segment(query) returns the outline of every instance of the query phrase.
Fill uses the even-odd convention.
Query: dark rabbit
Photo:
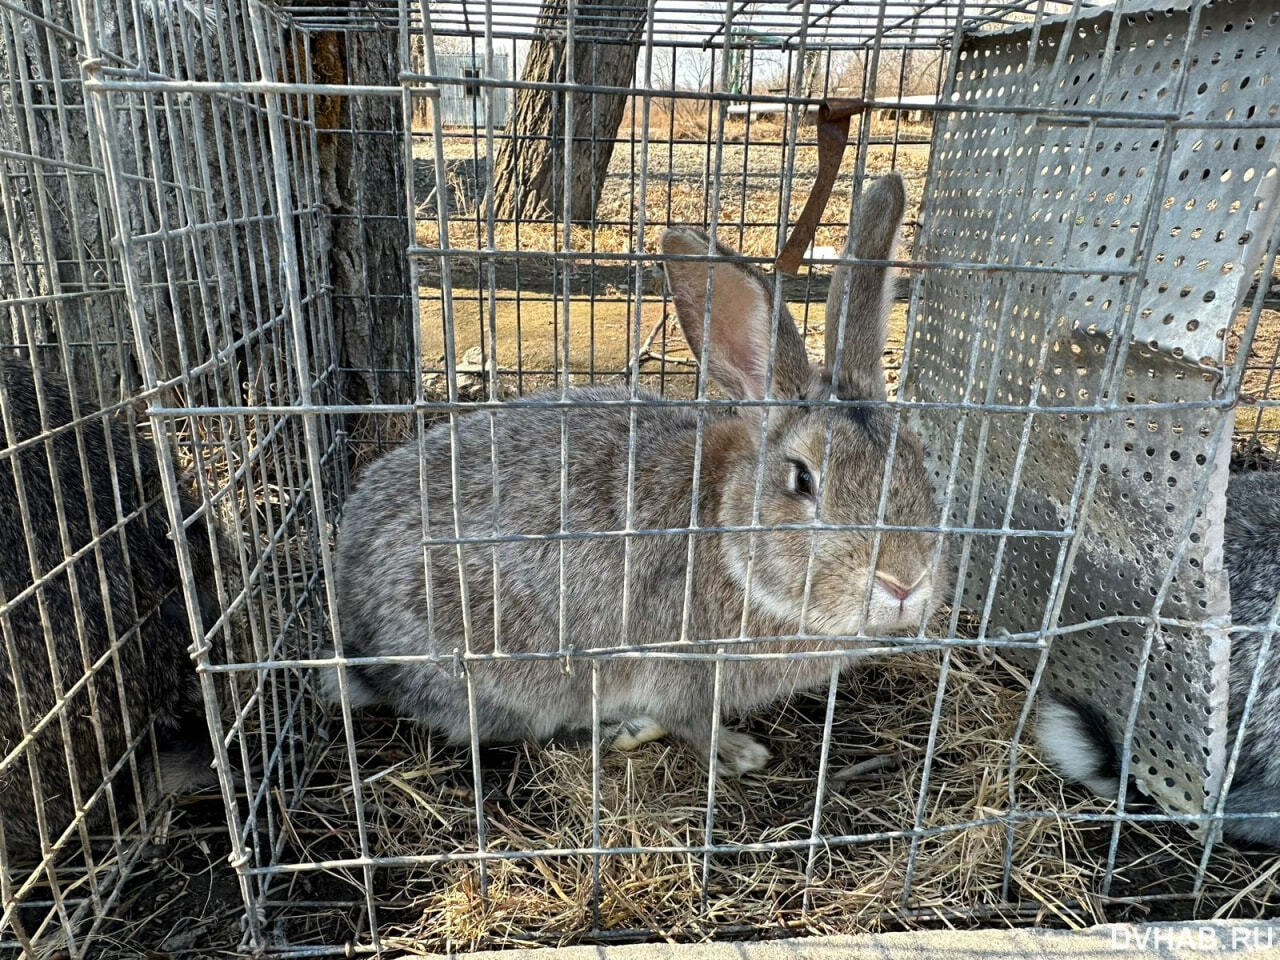
[[[1274,747],[1280,735],[1280,636],[1274,637],[1265,663],[1258,663],[1265,633],[1254,631],[1232,635],[1228,690],[1228,750],[1233,747],[1249,688],[1259,668],[1264,672],[1245,729],[1245,735],[1224,810],[1228,814],[1280,812],[1280,756]],[[1228,486],[1224,533],[1224,560],[1230,585],[1232,621],[1238,625],[1262,627],[1269,623],[1280,588],[1280,472],[1259,471],[1232,475]],[[1094,705],[1044,698],[1038,711],[1036,734],[1044,759],[1066,779],[1081,782],[1100,795],[1115,797],[1119,791],[1119,734]],[[1225,837],[1280,847],[1280,818],[1243,818],[1223,820]]]
[[[39,852],[38,812],[44,817],[48,840],[54,843],[73,821],[75,809],[68,755],[73,763],[83,805],[153,716],[161,750],[170,749],[160,786],[172,787],[211,758],[200,690],[188,651],[191,635],[153,447],[139,438],[133,446],[127,425],[81,404],[79,428],[58,429],[74,421],[67,384],[58,376],[41,370],[38,379],[44,403],[43,425],[32,367],[10,354],[0,354],[0,400],[3,404],[0,465],[0,665],[0,828],[9,857],[23,859]],[[206,620],[218,612],[205,524],[196,522],[188,531]],[[51,655],[65,692],[84,679],[87,667],[107,655],[115,641],[118,649],[69,697],[64,709],[23,747],[20,741],[56,707]],[[133,778],[126,766],[113,779],[116,802],[132,800]],[[88,828],[102,827],[108,809],[105,796],[93,803]],[[60,521],[53,496],[60,490],[65,523]],[[38,784],[33,805],[32,762]],[[108,465],[113,456],[117,486]],[[139,763],[145,777],[151,762]]]
[[[931,579],[937,535],[925,532],[885,531],[874,576],[868,568],[874,534],[860,531],[775,531],[758,534],[748,615],[742,623],[750,533],[695,535],[687,634],[681,633],[690,537],[678,533],[634,537],[628,564],[618,537],[468,545],[462,548],[468,595],[461,594],[455,546],[430,547],[430,596],[424,569],[420,466],[423,462],[431,536],[455,536],[449,428],[441,426],[425,434],[425,454],[412,442],[373,464],[350,499],[338,538],[337,597],[344,656],[449,655],[464,648],[468,624],[472,651],[509,653],[554,655],[560,638],[560,549],[563,542],[565,641],[580,650],[740,636],[774,638],[797,634],[876,635],[917,628],[940,592]],[[705,416],[697,515],[699,526],[805,524],[821,497],[824,522],[871,525],[876,519],[894,416],[882,406],[798,406],[748,406]],[[470,742],[469,693],[473,697],[479,741],[539,740],[592,725],[592,668],[582,659],[568,672],[561,661],[527,659],[470,663],[471,691],[450,662],[349,666],[345,678],[352,705],[383,705],[420,720],[454,744]],[[560,530],[561,412],[518,402],[505,405],[495,418],[473,413],[457,420],[460,535],[554,534]],[[801,336],[784,306],[778,329],[771,395],[781,399],[827,399],[833,388],[845,400],[883,400],[888,268],[858,266],[835,275],[827,314],[827,370],[810,365]],[[669,660],[653,654],[598,659],[599,715],[614,748],[627,748],[669,733],[707,753],[713,739],[714,646],[698,645],[702,660]],[[573,390],[572,400],[596,404],[568,409],[567,531],[611,531],[625,528],[631,408],[599,404],[629,400],[628,387]],[[736,259],[714,265],[707,373],[734,400],[763,398],[774,297],[770,281]],[[633,529],[687,528],[691,518],[697,414],[688,408],[635,407]],[[828,679],[829,659],[724,661],[720,716],[740,716]],[[885,523],[934,527],[939,518],[919,442],[903,420],[896,444]],[[863,260],[891,258],[904,208],[903,182],[895,174],[870,185],[859,203],[850,251]],[[681,326],[696,357],[702,354],[708,268],[706,260],[668,260],[665,268]],[[737,775],[765,765],[767,750],[743,733],[720,729],[720,771]],[[700,230],[676,227],[662,237],[663,254],[707,256],[709,240]],[[748,649],[776,654],[836,648],[853,651],[846,641],[771,640]],[[762,416],[768,436],[758,520],[753,519]],[[846,278],[849,312],[842,363],[833,362]],[[800,623],[811,542],[815,551],[806,625]],[[327,697],[338,698],[337,670],[321,673]],[[630,604],[628,635],[623,634],[623,593]],[[828,424],[832,441],[825,468],[821,457]],[[491,431],[498,481],[495,507]]]

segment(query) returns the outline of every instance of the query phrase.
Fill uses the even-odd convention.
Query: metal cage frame
[[[1258,0],[1118,0],[1108,7],[1063,0],[706,3],[648,0],[637,36],[635,4],[595,2],[583,28],[579,4],[518,0],[208,5],[41,0],[41,9],[0,10],[8,82],[0,91],[0,119],[19,142],[0,153],[8,245],[0,247],[1,346],[52,356],[55,369],[97,377],[97,404],[114,414],[144,403],[160,469],[215,759],[230,862],[244,903],[242,950],[253,955],[317,956],[380,952],[410,935],[385,922],[387,879],[451,867],[474,869],[481,900],[497,863],[583,858],[594,877],[586,940],[645,938],[657,930],[602,921],[602,862],[656,854],[687,857],[705,905],[720,863],[739,857],[798,857],[795,919],[812,912],[824,850],[906,843],[902,889],[882,904],[882,918],[911,916],[915,878],[932,842],[983,828],[1002,832],[995,901],[948,904],[959,919],[1017,917],[1014,874],[1020,831],[1039,821],[1099,824],[1110,829],[1100,889],[1109,894],[1127,826],[1174,822],[1199,830],[1192,892],[1205,887],[1240,746],[1228,741],[1225,680],[1232,632],[1277,629],[1280,600],[1268,624],[1231,624],[1221,555],[1223,503],[1233,434],[1278,455],[1276,357],[1251,355],[1280,253],[1280,108],[1275,85],[1217,40],[1225,23],[1261,50],[1280,50],[1280,18]],[[365,662],[342,656],[332,534],[369,458],[431,429],[456,434],[461,415],[501,417],[505,399],[546,389],[532,404],[561,412],[581,404],[577,384],[623,383],[633,411],[670,404],[709,415],[724,407],[670,333],[654,241],[660,227],[699,218],[771,264],[814,177],[816,104],[855,93],[863,98],[842,176],[800,278],[771,274],[774,313],[797,301],[804,335],[820,327],[806,305],[825,296],[828,266],[864,264],[819,243],[844,233],[876,155],[894,169],[909,150],[928,150],[927,168],[914,174],[899,292],[907,314],[892,410],[927,439],[942,507],[935,527],[958,543],[959,585],[946,626],[863,640],[885,655],[935,653],[940,659],[912,816],[900,823],[842,832],[826,829],[840,662],[834,664],[821,697],[819,763],[802,803],[808,831],[782,840],[725,838],[718,780],[708,775],[694,842],[604,844],[599,717],[589,746],[591,818],[586,836],[511,848],[494,839],[484,798],[487,761],[471,709],[470,820],[453,846],[405,854],[381,849],[380,781],[397,770],[368,745],[346,690],[337,709],[317,702],[315,671]],[[934,768],[953,658],[960,650],[1019,663],[1030,680],[1006,749],[1008,788],[1003,807],[930,823]],[[1028,807],[1018,793],[1035,693],[1078,689],[1082,680],[1123,723],[1122,767],[1162,809],[1136,813],[1125,785],[1113,810]],[[577,112],[622,94],[629,114],[609,140],[613,161],[588,221],[573,216],[568,190],[548,216],[496,213],[496,154],[517,144],[495,119],[492,97],[541,90],[560,97],[551,135],[561,184],[573,182]],[[68,867],[51,851],[31,870],[5,861],[0,949],[58,941],[82,957],[167,818],[168,801],[141,806],[136,827],[111,822],[115,867]],[[707,645],[576,649],[563,618],[556,650],[536,657],[590,672],[611,655],[716,661],[750,656],[760,637],[722,637]],[[1206,219],[1191,226],[1169,213],[1199,136],[1257,138],[1213,168],[1224,176],[1180,189]],[[622,44],[639,50],[635,80],[621,88],[574,74],[574,45]],[[210,622],[197,599],[195,523],[224,529],[232,550],[212,557],[222,611]],[[564,80],[516,80],[521,52],[548,35],[563,46]],[[628,514],[620,531],[546,531],[547,542],[726,532],[700,522],[636,531]],[[923,104],[908,92],[910,56],[929,52],[937,99]],[[522,535],[433,537],[424,520],[424,550],[515,543]],[[443,90],[475,89],[473,124],[445,123]],[[354,892],[338,904],[306,885],[320,874],[340,874]],[[520,655],[467,649],[431,659],[457,668]],[[298,819],[329,815],[344,825],[321,844]],[[445,48],[480,66],[475,78],[439,66]],[[203,500],[192,516],[181,507],[185,471]],[[1210,259],[1195,245],[1206,230],[1226,245]],[[1244,396],[1259,411],[1251,429],[1237,426]],[[907,108],[930,116],[929,131],[908,129]],[[1086,203],[1133,210],[1089,220]],[[306,805],[318,779],[334,809]],[[886,470],[872,554],[885,531]],[[770,202],[752,214],[750,198],[776,181]],[[1146,578],[1131,570],[1173,546]],[[760,927],[723,924],[713,934],[760,933]],[[783,168],[752,170],[752,150]],[[1178,464],[1142,474],[1157,453]],[[1186,257],[1208,264],[1183,282]],[[1126,160],[1092,162],[1109,145]]]

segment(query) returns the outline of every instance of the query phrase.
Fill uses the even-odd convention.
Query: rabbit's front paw
[[[610,744],[611,749],[622,751],[634,750],[646,743],[666,736],[668,732],[663,726],[651,717],[643,716],[621,722],[616,729],[616,733]]]
[[[770,753],[762,744],[746,734],[722,728],[719,734],[718,752],[719,770],[722,775],[735,777],[764,768],[770,759]]]

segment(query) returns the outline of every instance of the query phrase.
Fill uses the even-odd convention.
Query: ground
[[[1111,824],[1050,818],[1023,821],[1011,835],[999,821],[950,832],[949,826],[986,820],[1009,808],[1008,739],[1022,705],[1025,675],[1002,663],[985,664],[969,651],[951,657],[928,788],[920,795],[941,662],[936,654],[895,657],[849,673],[837,696],[820,830],[827,837],[922,828],[943,830],[920,842],[910,901],[899,903],[913,854],[909,838],[819,846],[811,867],[805,841],[813,831],[813,788],[820,759],[827,696],[819,690],[735,726],[759,738],[775,755],[769,769],[717,788],[713,843],[767,842],[796,844],[791,849],[710,857],[704,900],[702,856],[659,852],[603,857],[599,865],[600,910],[591,909],[596,880],[590,855],[493,862],[487,871],[488,899],[481,899],[479,868],[465,861],[377,869],[375,904],[386,947],[411,955],[443,950],[536,944],[633,942],[647,939],[768,938],[787,935],[1018,924],[1073,928],[1109,921],[1263,916],[1277,909],[1273,855],[1217,847],[1200,895],[1191,890],[1200,848],[1175,824],[1126,824],[1121,833],[1114,886],[1105,896],[1099,887],[1111,838]],[[482,807],[489,850],[591,846],[595,828],[604,847],[698,846],[704,841],[707,782],[695,758],[680,745],[658,740],[632,752],[602,756],[598,823],[592,819],[591,749],[568,745],[491,747],[482,751]],[[107,960],[146,944],[146,960],[226,955],[240,936],[241,907],[216,794],[179,801],[160,857],[134,877],[97,956]],[[356,728],[371,854],[389,857],[476,850],[474,783],[467,749],[441,747],[413,723],[371,713]],[[367,928],[361,871],[333,868],[278,876],[271,896],[281,921],[268,924],[269,934],[296,947],[358,942]],[[356,855],[354,811],[341,730],[330,724],[331,738],[303,795],[290,808],[283,860],[313,862]],[[1060,809],[1068,815],[1107,811],[1109,806],[1064,785],[1023,748],[1014,795],[1019,810]],[[1001,891],[1006,853],[1011,854],[1008,896]]]

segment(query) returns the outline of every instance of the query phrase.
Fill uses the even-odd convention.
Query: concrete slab
[[[619,946],[588,946],[455,954],[455,958],[474,960],[1105,960],[1203,960],[1210,956],[1230,955],[1249,960],[1280,960],[1280,920],[1269,922],[1214,922],[1151,924],[1108,924],[1081,931],[1032,929],[922,932],[811,938],[745,943],[677,944],[643,944]]]

